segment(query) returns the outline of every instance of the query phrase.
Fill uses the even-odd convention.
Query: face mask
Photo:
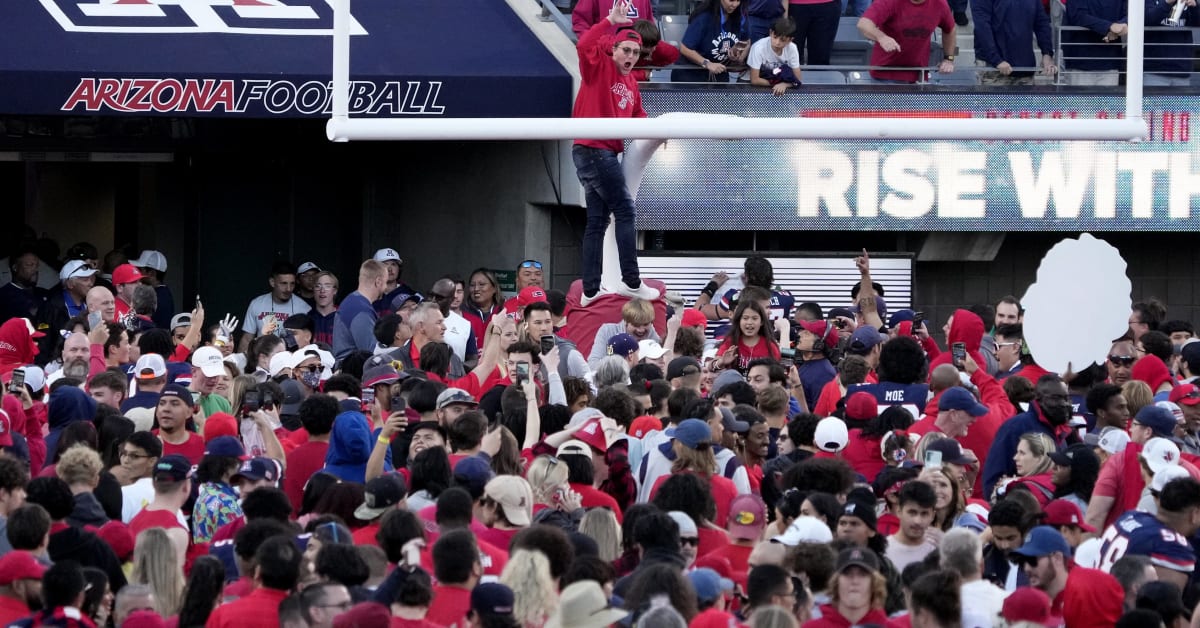
[[[320,381],[320,372],[312,372],[306,371],[301,374],[301,381],[308,387],[314,390],[318,388]]]

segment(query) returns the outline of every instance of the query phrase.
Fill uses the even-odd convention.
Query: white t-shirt
[[[994,620],[1000,612],[1004,601],[1008,594],[1004,590],[985,580],[981,579],[962,585],[961,592],[962,623],[964,628],[992,628]]]
[[[275,303],[271,293],[267,293],[254,298],[249,304],[243,323],[243,331],[256,337],[261,335],[265,320],[272,315],[277,321],[276,335],[283,335],[282,325],[287,318],[293,314],[307,313],[312,309],[304,300],[294,295],[285,303]]]
[[[472,329],[469,321],[454,311],[450,311],[448,316],[445,317],[444,322],[446,326],[446,330],[444,334],[444,341],[451,347],[454,354],[461,360],[466,361],[466,356],[465,351],[467,342]]]
[[[153,501],[154,497],[153,478],[142,478],[127,486],[122,487],[122,522],[127,524],[147,505]]]
[[[897,572],[901,572],[909,564],[922,561],[927,555],[938,547],[937,543],[932,540],[927,536],[920,545],[912,546],[903,544],[893,535],[889,540],[885,555],[893,564]]]
[[[800,67],[800,60],[797,46],[793,43],[789,43],[784,49],[782,55],[777,55],[772,48],[770,37],[763,37],[753,44],[749,52],[747,64],[749,68],[761,70],[764,64],[771,70],[786,65],[794,69]]]

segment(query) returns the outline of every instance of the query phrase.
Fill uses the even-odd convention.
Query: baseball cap
[[[1067,525],[1077,527],[1088,533],[1095,533],[1095,528],[1087,524],[1079,507],[1073,502],[1063,499],[1056,499],[1049,502],[1044,509],[1045,516],[1044,523],[1050,526],[1060,526]]]
[[[626,29],[618,32],[617,37],[617,41],[633,41],[639,44],[642,44],[642,40],[641,36],[637,31],[630,29]]]
[[[872,572],[878,572],[880,568],[878,558],[872,550],[866,548],[856,547],[851,547],[842,550],[838,556],[836,566],[836,573],[841,573],[851,566],[857,566]]]
[[[25,365],[21,367],[25,370],[25,384],[27,388],[34,392],[44,391],[46,386],[46,378],[44,370],[40,367],[35,365]]]
[[[187,478],[191,470],[191,463],[186,457],[176,454],[162,456],[155,465],[153,474],[155,479],[165,479],[175,482],[180,482]]]
[[[682,444],[690,449],[694,449],[701,445],[710,443],[711,439],[711,431],[707,423],[698,419],[686,419],[678,424],[675,428],[674,433],[674,438]]]
[[[730,534],[734,539],[747,539],[756,540],[762,535],[762,531],[766,524],[766,506],[761,497],[753,494],[746,494],[735,497],[730,503],[729,516],[727,527]]]
[[[1169,482],[1176,480],[1190,477],[1190,473],[1183,467],[1179,465],[1169,465],[1154,474],[1152,480],[1150,487],[1152,492],[1161,492]]]
[[[177,398],[184,402],[187,406],[192,407],[196,404],[189,390],[180,384],[167,384],[162,390],[159,395],[160,400],[165,397],[172,397]]]
[[[895,328],[900,322],[911,322],[915,320],[916,316],[916,312],[911,309],[900,309],[888,316],[887,323],[887,327],[890,329]]]
[[[140,282],[143,278],[142,274],[132,265],[127,263],[119,265],[115,268],[112,274],[113,285],[118,286],[126,284]]]
[[[135,547],[135,538],[128,525],[118,520],[110,520],[95,531],[96,535],[112,548],[119,561],[126,562],[131,558]]]
[[[240,476],[253,481],[267,480],[273,482],[278,482],[280,475],[280,467],[278,462],[270,458],[264,457],[255,457],[248,460],[243,461],[242,465],[234,475],[233,479]]]
[[[394,261],[403,265],[403,261],[397,251],[391,248],[381,248],[376,251],[373,257],[374,260],[378,262]]]
[[[281,374],[283,370],[292,368],[293,354],[287,351],[280,351],[269,358],[268,372],[272,378]]]
[[[14,581],[26,579],[41,579],[47,568],[35,559],[30,552],[19,550],[11,550],[0,559],[0,586],[11,585]]]
[[[622,357],[627,357],[640,349],[638,342],[632,335],[625,333],[614,335],[607,341],[607,355],[618,355]]]
[[[687,575],[695,591],[700,602],[712,602],[718,599],[724,591],[733,589],[733,581],[723,578],[713,569],[703,567],[690,571]]]
[[[938,402],[938,411],[955,410],[962,410],[974,417],[982,417],[988,413],[988,408],[977,401],[973,394],[965,388],[955,386],[944,391]]]
[[[783,534],[773,537],[773,541],[792,547],[802,542],[809,543],[819,543],[823,544],[832,542],[833,536],[829,526],[812,516],[801,516],[794,519]]]
[[[436,400],[436,408],[439,410],[453,404],[463,404],[477,407],[478,403],[473,396],[463,389],[457,388],[447,388],[440,393]]]
[[[309,261],[301,263],[297,270],[297,274],[303,274],[310,271],[320,271],[322,270],[316,263]]]
[[[1180,353],[1182,361],[1187,363],[1192,371],[1200,367],[1200,339],[1191,339],[1183,344]]]
[[[750,429],[750,425],[747,421],[738,420],[730,409],[719,405],[717,409],[721,413],[722,419],[722,425],[724,429],[735,433],[742,434],[746,433]]]
[[[548,298],[544,289],[539,286],[527,286],[518,293],[517,300],[517,307],[523,311],[524,307],[537,302],[548,302]]]
[[[143,250],[138,257],[130,262],[135,268],[151,268],[159,272],[165,272],[167,269],[167,261],[164,254],[155,250]]]
[[[844,421],[835,417],[827,417],[819,421],[814,432],[814,442],[818,448],[825,452],[836,453],[845,448],[848,442],[848,431]]]
[[[179,327],[190,326],[192,322],[192,317],[190,313],[186,312],[181,312],[174,315],[171,319],[169,325],[169,330],[173,330]]]
[[[666,353],[666,349],[657,341],[652,339],[646,339],[638,342],[639,356],[643,358],[657,359],[662,357]]]
[[[1183,411],[1180,405],[1171,401],[1157,401],[1154,405],[1161,407],[1171,412],[1176,421],[1177,425],[1185,423],[1185,419]]]
[[[298,349],[291,354],[291,362],[287,367],[295,369],[308,359],[317,359],[319,364],[321,361],[321,357],[315,345],[309,345]]]
[[[81,260],[71,260],[66,263],[59,272],[60,281],[65,281],[72,278],[87,277],[94,275],[97,271],[89,266],[87,263]]]
[[[506,585],[495,582],[477,584],[472,590],[470,596],[470,609],[477,613],[495,615],[509,615],[513,612],[515,600],[513,591]]]
[[[1091,447],[1082,443],[1076,443],[1063,450],[1050,452],[1049,457],[1057,466],[1086,469],[1090,468],[1097,472],[1099,471],[1100,463]]]
[[[868,353],[883,341],[882,336],[876,328],[868,325],[864,325],[857,328],[852,335],[849,343],[846,350],[851,354],[864,355]]]
[[[688,356],[681,356],[673,359],[668,363],[666,375],[666,379],[669,380],[690,375],[695,375],[701,373],[702,369],[700,363],[696,358]]]
[[[1122,453],[1131,440],[1127,432],[1115,427],[1106,427],[1100,433],[1097,439],[1096,446],[1110,454]]]
[[[242,458],[246,455],[241,440],[234,436],[221,436],[207,442],[204,451],[204,455],[209,455]]]
[[[570,454],[577,455],[591,456],[592,452],[591,446],[586,442],[576,439],[572,439],[560,444],[556,451],[556,456],[561,456]]]
[[[636,438],[643,438],[652,431],[661,431],[663,427],[660,419],[653,416],[646,415],[638,417],[634,420],[629,429],[629,434]]]
[[[1066,557],[1071,557],[1071,549],[1064,537],[1054,528],[1048,525],[1040,525],[1033,528],[1027,535],[1024,545],[1017,549],[1011,551],[1011,553],[1030,558],[1042,557],[1057,552],[1061,553]]]
[[[193,354],[191,363],[195,367],[199,368],[206,377],[216,377],[225,373],[223,362],[223,357],[219,350],[213,347],[205,346],[197,349]]]
[[[681,537],[695,537],[698,533],[698,529],[696,524],[690,516],[680,511],[670,511],[666,514],[675,521],[679,528]]]
[[[854,318],[856,314],[846,307],[832,307],[824,318],[832,319],[841,317]]]
[[[941,453],[943,463],[959,465],[968,465],[973,464],[978,461],[966,457],[960,443],[956,440],[951,438],[942,438],[928,444],[926,451],[936,451]]]
[[[407,492],[407,488],[403,480],[395,474],[385,474],[371,480],[365,485],[364,503],[355,510],[354,515],[357,519],[364,521],[371,521],[379,517],[388,509],[394,506],[404,499]]]
[[[1200,388],[1192,383],[1188,383],[1179,385],[1172,389],[1169,395],[1168,400],[1174,403],[1191,406],[1200,404]]]
[[[683,310],[681,325],[683,327],[706,327],[708,323],[707,317],[701,311],[691,308]]]
[[[396,383],[403,378],[390,362],[383,362],[385,363],[370,366],[364,371],[362,383],[363,388],[372,388],[379,385]]]
[[[1051,610],[1051,601],[1048,595],[1041,590],[1031,586],[1024,586],[1016,589],[1004,599],[1000,615],[1005,620],[1010,623],[1027,622],[1049,626],[1058,624],[1052,621]]]
[[[847,419],[864,421],[878,417],[878,404],[876,398],[868,392],[857,392],[850,395],[847,399],[845,405],[845,415]]]
[[[875,530],[877,523],[877,515],[874,508],[874,504],[849,500],[845,505],[840,517],[851,516],[858,518],[871,530]]]
[[[461,460],[454,466],[453,473],[454,484],[464,488],[477,500],[484,492],[485,487],[495,475],[488,462],[477,456],[472,456]]]
[[[813,334],[822,339],[824,344],[827,349],[831,349],[837,345],[839,338],[838,339],[837,327],[824,320],[815,320],[811,321],[798,321],[799,325],[805,330]]]
[[[141,380],[153,379],[166,376],[168,371],[166,366],[165,361],[161,355],[154,353],[141,354],[135,365],[134,372],[134,379]]]
[[[594,417],[587,420],[580,429],[575,432],[575,439],[583,442],[587,444],[591,447],[601,452],[606,452],[611,445],[615,441],[611,440],[602,422],[602,417]]]
[[[1169,437],[1173,435],[1176,424],[1175,416],[1168,410],[1152,404],[1143,407],[1137,413],[1133,420],[1151,429],[1155,436],[1165,437]]]
[[[491,479],[484,488],[484,495],[498,504],[501,508],[507,521],[515,526],[528,526],[531,522],[533,499],[531,489],[527,481],[519,476],[507,475],[501,475]]]
[[[279,406],[279,411],[281,415],[298,415],[304,398],[299,383],[293,379],[286,379],[280,385],[283,392],[283,398]]]
[[[206,441],[214,439],[221,436],[238,436],[238,422],[236,418],[229,413],[221,412],[215,412],[207,418],[203,426],[203,435]]]
[[[1180,460],[1180,450],[1176,444],[1165,438],[1155,437],[1146,442],[1140,455],[1149,467],[1152,473],[1157,473],[1166,467],[1178,465]]]

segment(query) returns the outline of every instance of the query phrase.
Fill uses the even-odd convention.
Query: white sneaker
[[[661,295],[660,291],[647,285],[645,282],[640,282],[639,288],[633,289],[623,282],[619,286],[617,292],[618,294],[632,298],[639,298],[649,301],[653,301],[659,299]]]
[[[585,294],[580,294],[580,308],[586,308],[593,302],[599,298],[603,293],[599,291],[594,295],[589,297]]]

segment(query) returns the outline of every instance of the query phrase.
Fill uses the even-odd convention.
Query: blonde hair
[[[100,472],[104,466],[99,454],[85,444],[80,443],[73,446],[62,454],[56,468],[56,473],[58,477],[69,485],[84,484],[93,484],[98,478]]]
[[[245,393],[248,388],[257,386],[257,380],[252,375],[239,375],[232,380],[229,386],[229,393],[231,406],[235,411],[239,410],[244,400]]]
[[[552,505],[555,492],[568,483],[568,472],[567,465],[548,455],[540,455],[530,463],[525,479],[529,482],[535,503]]]
[[[767,605],[754,610],[749,620],[749,624],[750,628],[798,628],[799,625],[791,611],[782,607],[773,605]]]
[[[149,585],[155,594],[155,610],[165,618],[178,613],[182,604],[185,580],[176,549],[163,528],[149,528],[138,534],[135,543],[132,571],[129,582]]]
[[[1153,403],[1153,392],[1145,382],[1131,379],[1124,384],[1121,388],[1122,394],[1127,402],[1130,417],[1135,416],[1140,409]]]
[[[694,449],[684,445],[676,439],[674,449],[677,459],[672,463],[671,472],[676,473],[691,471],[708,478],[714,474],[718,469],[712,447],[709,443],[701,443]]]
[[[328,271],[320,271],[314,278],[314,283],[318,281],[323,277],[329,277],[333,283],[335,292],[339,289],[339,281],[337,277],[332,272]]]
[[[1024,434],[1020,437],[1020,441],[1025,442],[1029,449],[1031,454],[1039,459],[1039,461],[1036,468],[1028,472],[1025,476],[1030,476],[1044,473],[1051,468],[1052,462],[1048,454],[1056,449],[1055,443],[1048,435],[1038,432],[1029,432]]]
[[[625,323],[635,325],[646,325],[650,324],[654,321],[655,315],[654,309],[650,302],[639,298],[635,298],[625,303],[622,307],[622,318]]]
[[[618,558],[622,553],[622,532],[621,527],[612,511],[606,508],[591,508],[583,517],[579,525],[579,532],[584,534],[593,539],[597,544],[599,557],[606,562],[610,563]]]
[[[871,609],[883,609],[888,592],[886,578],[877,570],[870,571],[871,585]],[[835,606],[839,603],[840,599],[838,580],[842,572],[836,570],[832,575],[827,590],[831,598],[831,603]],[[863,551],[872,551],[868,549]]]
[[[385,278],[387,272],[383,264],[373,259],[370,259],[363,262],[359,271],[359,282],[364,284],[373,282],[378,279]]]
[[[951,501],[943,511],[936,512],[934,525],[947,532],[952,529],[959,515],[965,511],[964,497],[959,482],[945,466],[936,469],[928,468],[924,469],[917,478],[918,481],[925,481],[932,485],[928,478],[932,476],[940,476],[949,482],[952,494]]]
[[[519,625],[526,626],[534,625],[541,626],[556,611],[558,603],[558,594],[557,587],[550,573],[549,561],[542,552],[528,549],[517,549],[510,557],[500,576],[500,582],[510,588],[514,594],[514,603],[513,616]]]

